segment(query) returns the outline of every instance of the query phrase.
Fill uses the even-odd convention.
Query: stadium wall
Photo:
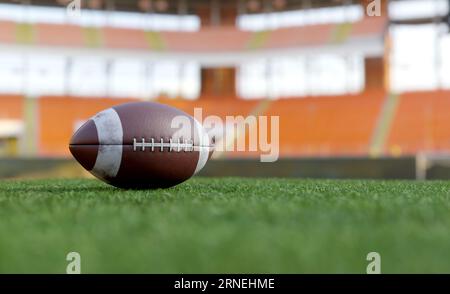
[[[251,159],[226,159],[210,161],[198,176],[206,177],[260,177],[309,178],[332,179],[407,179],[412,180],[416,178],[416,157],[386,158],[348,157],[350,158],[286,158],[273,163],[264,163]],[[88,178],[92,176],[73,160],[49,158],[19,159],[0,159],[0,178],[5,179],[30,178]],[[427,171],[427,179],[450,179],[450,166],[435,166]]]

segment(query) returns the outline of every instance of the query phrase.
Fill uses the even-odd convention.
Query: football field
[[[376,181],[349,181],[281,179],[201,178],[196,178],[169,190],[139,191],[114,189],[96,180],[56,180],[0,181],[0,273],[65,273],[67,264],[66,255],[73,251],[80,253],[82,273],[365,273],[368,262],[365,257],[373,250],[381,255],[382,273],[450,272],[450,182]]]

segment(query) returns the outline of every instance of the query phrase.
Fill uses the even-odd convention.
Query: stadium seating
[[[280,116],[280,149],[282,156],[331,156],[360,155],[367,154],[370,139],[383,98],[383,92],[344,97],[295,98],[269,102],[268,107],[258,114],[257,110],[262,101],[224,99],[191,101],[178,99],[160,99],[159,101],[179,108],[194,115],[194,108],[201,108],[203,117],[210,115],[216,115],[224,119],[229,115],[239,115],[246,116],[250,114],[271,115]],[[67,155],[67,143],[76,126],[100,110],[116,104],[133,101],[129,99],[68,98],[62,97],[43,97],[39,100],[40,140],[40,153],[45,155]]]
[[[36,43],[40,45],[51,46],[82,47],[85,43],[85,38],[82,29],[79,27],[71,25],[57,25],[59,26],[48,24],[36,24],[35,29],[34,38]]]
[[[237,30],[235,27],[220,27],[218,28],[205,28],[197,32],[165,32],[161,33],[161,38],[169,51],[181,51],[185,52],[206,51],[218,52],[235,51],[244,51],[251,39],[252,33]]]
[[[369,147],[386,94],[380,90],[349,96],[293,98],[269,101],[265,100],[244,100],[222,97],[215,99],[201,99],[193,101],[178,99],[160,98],[159,102],[169,104],[193,115],[195,108],[201,108],[203,120],[207,115],[216,115],[225,120],[227,115],[239,115],[246,116],[250,114],[280,116],[280,154],[285,157],[312,156],[368,156]],[[421,151],[444,151],[450,149],[450,117],[447,112],[450,107],[450,91],[411,93],[401,95],[399,104],[389,131],[384,153],[400,155],[414,154]],[[42,97],[37,100],[37,108],[39,155],[67,156],[67,142],[77,127],[96,112],[120,103],[135,101],[127,98],[115,99],[68,97]],[[9,120],[25,119],[26,106],[24,97],[16,95],[2,95],[0,99],[0,119]],[[241,156],[246,154],[238,153],[233,156]]]
[[[139,49],[150,49],[150,44],[145,35],[145,31],[127,29],[111,28],[104,28],[102,31],[103,40],[102,41],[104,46],[108,48],[117,49],[124,48]]]
[[[280,150],[284,156],[350,156],[367,155],[371,137],[385,95],[382,90],[354,96],[338,97],[320,97],[300,99],[287,99],[275,101],[266,114],[280,116]]]
[[[403,154],[413,154],[420,151],[432,151],[436,152],[450,150],[450,117],[449,113],[450,107],[450,91],[435,91],[429,92],[408,93],[400,96],[400,104],[398,108],[388,141],[386,153],[393,149],[397,149]]]
[[[194,32],[185,32],[149,31],[108,27],[84,27],[72,25],[50,24],[26,24],[0,21],[0,42],[7,44],[23,44],[47,46],[74,47],[98,47],[114,49],[153,50],[165,50],[171,52],[235,52],[253,49],[294,48],[306,46],[317,46],[329,44],[337,40],[341,42],[361,38],[381,38],[386,22],[385,18],[380,17],[375,20],[367,19],[354,23],[341,25],[337,24],[317,25],[302,27],[283,28],[264,32],[257,32],[243,31],[233,26],[210,27]],[[342,29],[343,25],[347,29]]]
[[[24,106],[23,103],[24,100],[22,96],[18,95],[0,95],[0,120],[5,119],[11,119],[15,120],[22,119],[23,115]]]
[[[361,21],[357,23],[357,25],[352,26],[352,29],[350,33],[351,37],[363,37],[373,35],[383,35],[384,32],[387,28],[387,18],[382,16],[378,17],[371,17],[365,18]]]
[[[240,115],[245,116],[252,114],[280,116],[280,151],[283,156],[351,156],[368,154],[370,141],[385,95],[384,91],[373,91],[368,93],[352,96],[321,97],[307,98],[293,98],[270,101],[267,108],[258,113],[257,108],[263,101],[251,101],[222,99],[193,102],[168,100],[161,101],[184,110],[192,115],[194,107],[202,107],[204,115],[217,115],[222,118],[228,115]]]
[[[69,154],[68,149],[68,143],[73,133],[83,122],[102,110],[118,104],[133,101],[132,99],[112,99],[68,97],[41,97],[39,100],[39,143],[39,154],[47,156],[66,156]]]
[[[269,48],[284,48],[304,46],[319,45],[327,44],[331,38],[333,27],[334,29],[335,25],[317,25],[313,31],[310,27],[290,28],[280,29],[275,33],[269,35],[266,45]]]

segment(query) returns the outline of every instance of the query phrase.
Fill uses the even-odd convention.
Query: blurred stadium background
[[[72,133],[87,119],[102,109],[128,101],[149,100],[169,104],[192,114],[195,107],[203,108],[204,115],[280,115],[280,160],[275,163],[260,163],[253,153],[219,153],[203,172],[204,176],[265,176],[339,178],[450,178],[450,68],[449,0],[226,0],[81,0],[81,14],[67,13],[68,0],[2,0],[0,4],[0,178],[33,177],[78,177],[86,175],[71,158],[67,146]],[[380,3],[379,15],[367,15],[367,7]]]

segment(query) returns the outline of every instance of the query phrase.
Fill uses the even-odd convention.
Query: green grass
[[[450,272],[450,182],[286,180],[288,179],[215,179],[197,178],[172,189],[152,191],[127,191],[115,189],[93,180],[0,181],[0,273],[64,273],[67,263],[65,258],[69,251],[80,252],[82,273],[335,273],[365,273],[367,252],[376,251],[381,254],[382,273]]]

